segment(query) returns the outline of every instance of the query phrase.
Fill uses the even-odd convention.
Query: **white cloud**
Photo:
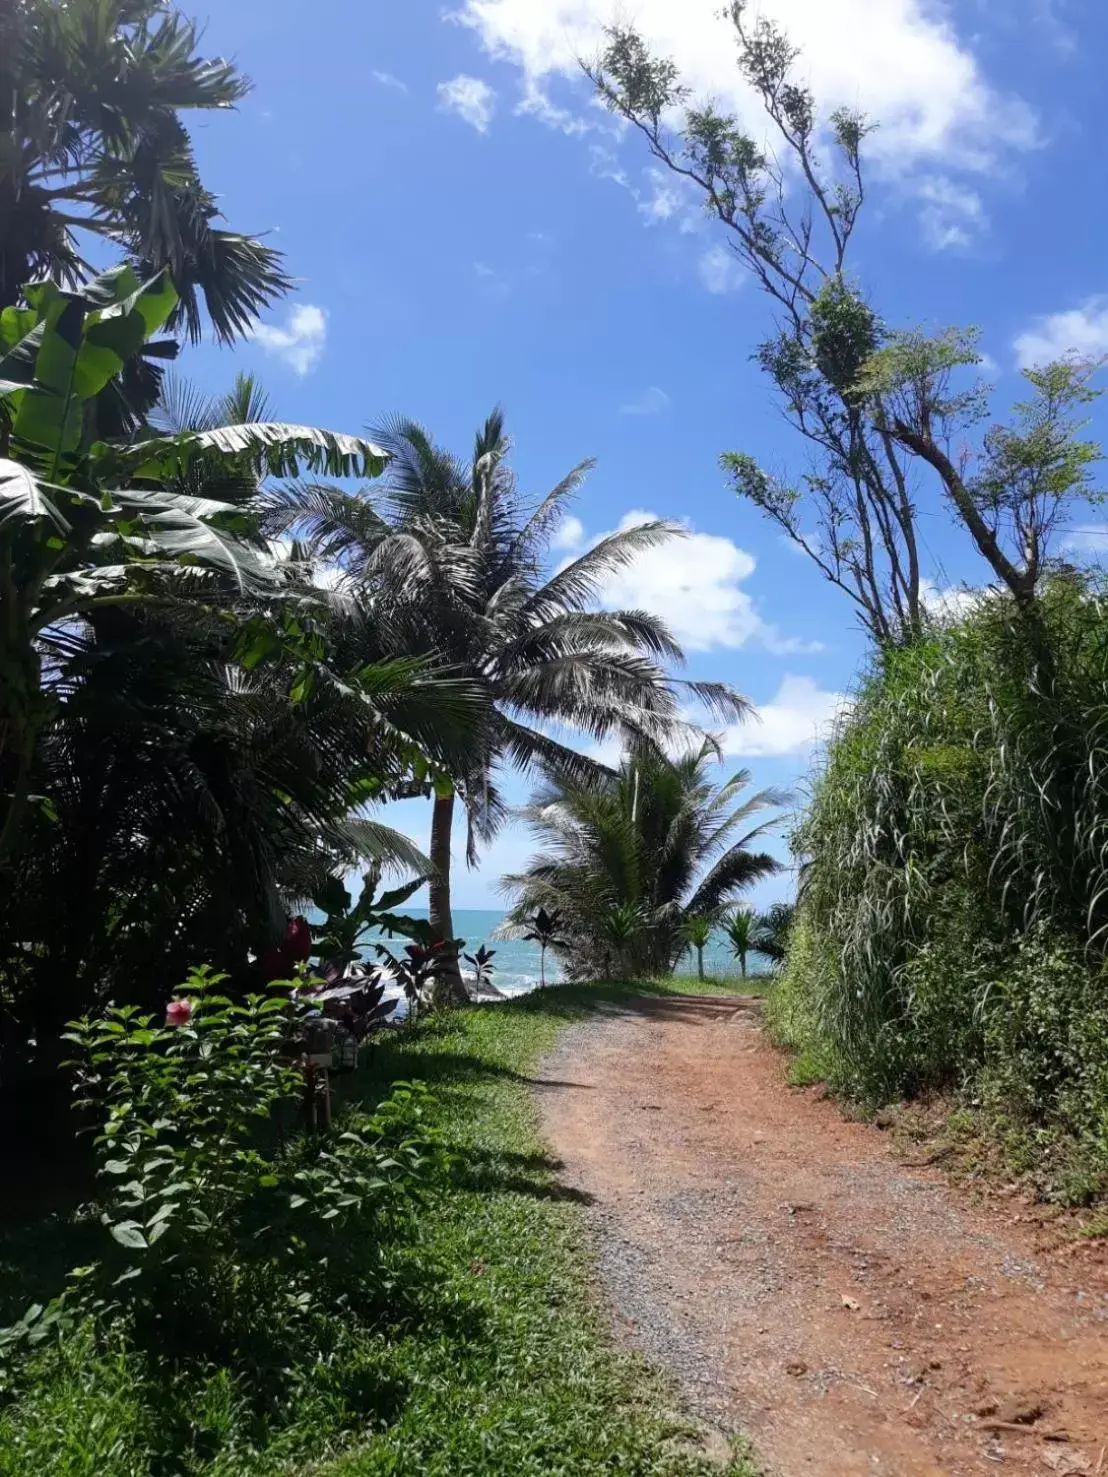
[[[818,646],[783,637],[774,626],[764,621],[743,584],[755,571],[756,560],[727,537],[688,530],[686,535],[640,553],[628,567],[613,572],[605,582],[599,601],[605,609],[643,609],[662,617],[686,651],[706,651],[717,647],[738,648],[755,643],[774,653],[819,650]],[[655,513],[632,511],[620,521],[621,530],[656,518]]]
[[[783,24],[803,53],[800,69],[824,107],[857,106],[882,123],[869,146],[891,173],[928,161],[987,170],[1000,149],[1028,147],[1035,141],[1035,118],[1024,103],[998,93],[985,78],[973,54],[955,32],[946,9],[923,0],[760,0],[758,10]],[[523,72],[525,88],[547,89],[555,79],[579,79],[579,57],[594,55],[602,43],[603,27],[621,12],[610,0],[462,0],[457,18],[474,29],[488,55],[514,62]],[[731,34],[712,0],[638,0],[630,14],[654,49],[672,58],[695,93],[711,95],[761,133],[763,121],[758,104],[737,71]]]
[[[483,134],[488,132],[495,109],[496,94],[485,81],[461,73],[460,75],[438,85],[437,92],[441,108],[445,111],[454,112],[479,132]]]
[[[661,387],[651,386],[640,395],[620,407],[620,414],[643,417],[656,416],[668,409],[671,403],[670,397]]]
[[[968,613],[981,598],[985,591],[965,587],[940,587],[934,581],[925,578],[921,580],[920,593],[921,603],[926,611],[933,616],[953,620],[957,620]]]
[[[585,530],[582,521],[574,515],[568,515],[555,531],[551,541],[551,547],[555,550],[577,550],[584,542]]]
[[[1082,356],[1095,357],[1108,352],[1108,296],[1100,295],[1090,298],[1080,307],[1039,317],[1013,341],[1019,366],[1026,368],[1052,361],[1072,353]]]
[[[712,295],[724,295],[739,290],[745,279],[744,271],[735,254],[724,245],[715,244],[702,253],[698,262],[698,273],[702,286]]]
[[[305,302],[291,308],[284,327],[268,324],[255,324],[252,337],[269,352],[286,363],[299,375],[305,375],[315,368],[322,356],[325,345],[327,320],[325,309]]]
[[[929,175],[916,183],[916,193],[920,201],[920,219],[927,242],[934,250],[969,247],[987,225],[984,207],[979,195],[973,190],[943,175]]]
[[[372,70],[371,75],[378,84],[386,88],[406,93],[409,91],[408,85],[402,80],[390,72],[378,70]]]
[[[743,757],[769,757],[802,754],[814,744],[828,739],[836,716],[844,710],[848,700],[843,693],[821,689],[811,677],[786,674],[773,700],[757,707],[757,717],[728,727],[722,736],[724,752],[729,755]]]

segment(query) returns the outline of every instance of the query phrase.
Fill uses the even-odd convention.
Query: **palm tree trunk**
[[[704,981],[703,952],[703,947],[697,944],[698,979]]]
[[[540,987],[545,989],[545,957],[546,945],[543,941],[540,946],[541,950],[540,973]]]
[[[450,875],[452,825],[455,797],[453,790],[446,796],[436,795],[434,799],[429,855],[435,869],[429,884],[429,920],[435,942],[452,940],[455,936],[452,917]],[[468,1000],[457,957],[453,955],[445,964],[441,977],[449,998],[452,1002],[463,1003]]]
[[[740,955],[740,961],[741,977],[745,980],[747,976],[747,955],[745,949]]]

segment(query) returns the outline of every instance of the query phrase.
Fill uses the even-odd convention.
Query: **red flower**
[[[288,959],[294,962],[307,962],[312,952],[312,939],[310,926],[305,918],[298,916],[289,920],[283,946],[283,951]]]
[[[193,1014],[193,1002],[187,999],[171,1000],[166,1009],[166,1026],[182,1026],[188,1024]]]

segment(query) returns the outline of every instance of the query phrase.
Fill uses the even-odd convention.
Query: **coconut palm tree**
[[[15,303],[25,282],[45,276],[72,286],[90,276],[82,240],[96,236],[125,251],[143,278],[168,267],[180,295],[174,316],[195,340],[202,330],[201,302],[217,338],[227,342],[244,334],[260,310],[291,287],[277,251],[256,239],[224,229],[214,195],[202,183],[182,114],[229,110],[250,90],[248,81],[229,61],[199,55],[197,26],[164,0],[6,0],[0,7],[0,282],[0,308]]]
[[[749,824],[757,814],[785,803],[787,796],[770,788],[741,799],[751,777],[744,769],[722,784],[714,783],[711,771],[721,756],[717,742],[707,737],[697,748],[675,760],[642,743],[625,755],[618,772],[596,786],[557,776],[533,798],[524,815],[542,847],[525,872],[504,878],[504,888],[516,901],[509,920],[519,927],[538,906],[561,912],[570,972],[578,978],[599,975],[610,952],[611,917],[635,917],[637,924],[621,945],[621,964],[633,977],[670,974],[691,938],[753,883],[780,870],[777,860],[751,846],[776,823],[776,816]]]
[[[388,613],[394,629],[407,621],[403,651],[434,651],[450,667],[484,685],[487,701],[484,753],[477,766],[432,777],[430,918],[437,938],[453,938],[450,886],[453,822],[459,798],[470,822],[467,853],[472,862],[478,843],[493,835],[506,814],[496,781],[503,766],[544,766],[587,784],[601,768],[550,731],[555,727],[598,740],[615,733],[661,741],[682,728],[682,689],[720,716],[746,713],[750,705],[722,683],[676,683],[666,669],[681,662],[682,653],[661,619],[642,611],[597,609],[605,580],[641,553],[684,532],[671,524],[656,520],[608,535],[551,574],[547,572],[552,536],[589,467],[583,462],[536,504],[522,497],[509,464],[503,414],[496,409],[479,431],[471,458],[462,461],[435,445],[426,429],[406,419],[372,433],[390,459],[374,502],[330,486],[304,485],[274,499],[270,531],[301,536],[337,571],[339,585]]]
[[[796,910],[795,905],[787,902],[779,902],[771,905],[765,912],[758,915],[756,922],[756,949],[776,966],[783,963],[787,956]]]
[[[699,915],[686,919],[684,931],[686,941],[696,951],[698,980],[704,981],[705,977],[703,958],[703,952],[710,940],[714,922],[708,917]]]
[[[749,953],[758,946],[757,922],[752,911],[745,908],[739,908],[725,921],[724,930],[734,956],[739,961],[741,975],[744,980],[747,975],[747,961]]]

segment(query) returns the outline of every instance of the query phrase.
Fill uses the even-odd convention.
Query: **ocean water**
[[[492,983],[497,990],[506,995],[524,994],[540,984],[541,951],[537,945],[523,940],[498,940],[492,936],[505,917],[503,910],[454,909],[453,916],[455,935],[467,940],[463,953],[475,954],[482,944],[494,951]],[[547,950],[546,983],[557,983],[561,977],[554,952]],[[403,909],[412,917],[427,918],[426,909]],[[461,962],[464,975],[473,969],[463,958]],[[390,942],[391,949],[403,948],[404,940]]]
[[[466,939],[465,953],[474,953],[483,944],[494,951],[492,984],[504,995],[519,995],[538,987],[540,980],[540,950],[538,945],[521,939],[503,940],[493,937],[506,915],[500,910],[455,909],[453,915],[456,936]],[[718,979],[735,979],[738,989],[739,969],[723,934],[714,934],[704,951],[705,974]],[[696,952],[689,950],[678,964],[676,974],[683,977],[694,977],[696,973]],[[556,953],[548,949],[546,961],[546,983],[557,983],[561,978]],[[770,966],[760,955],[752,954],[747,961],[750,974],[764,973]],[[426,909],[408,909],[410,916],[426,918]],[[394,950],[403,947],[403,939],[389,944]],[[463,973],[471,969],[462,959]]]

